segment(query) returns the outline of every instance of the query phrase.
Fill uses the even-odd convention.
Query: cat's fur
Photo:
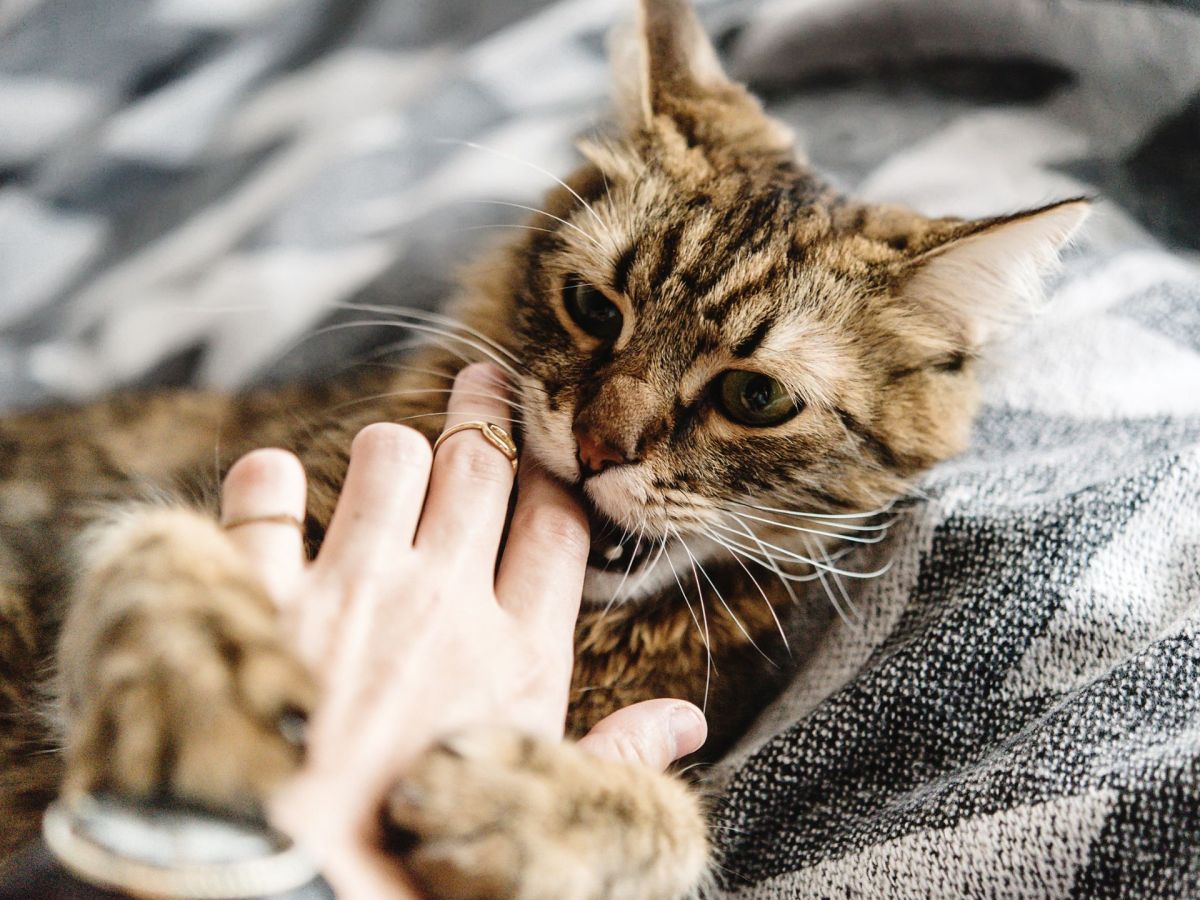
[[[583,146],[588,162],[550,195],[536,227],[488,261],[486,276],[470,282],[453,312],[463,327],[512,352],[525,450],[564,480],[582,485],[600,528],[641,529],[648,541],[681,534],[655,563],[627,578],[592,571],[577,631],[577,662],[568,730],[576,736],[619,706],[658,695],[708,702],[711,757],[736,738],[819,634],[830,606],[816,603],[785,651],[775,616],[793,602],[783,577],[810,571],[784,553],[818,558],[871,519],[847,516],[881,508],[924,470],[965,446],[975,403],[973,360],[986,342],[1021,317],[1036,296],[1038,277],[1087,212],[1081,200],[987,221],[929,219],[903,209],[856,203],[834,194],[795,158],[789,133],[726,76],[684,0],[643,0],[639,28],[618,51],[620,136]],[[268,599],[207,514],[167,502],[113,507],[153,486],[212,480],[214,445],[222,467],[253,446],[274,445],[295,449],[310,473],[310,540],[316,544],[332,511],[353,434],[370,421],[405,419],[432,436],[457,355],[432,343],[405,373],[369,373],[325,387],[266,390],[235,397],[190,393],[116,397],[87,407],[28,412],[0,422],[0,814],[0,853],[32,835],[39,810],[58,787],[174,794],[219,807],[248,811],[301,760],[279,723],[312,707],[314,687],[281,641]],[[708,843],[698,800],[677,780],[498,730],[460,735],[428,751],[387,807],[408,839],[404,860],[431,895],[443,897],[675,897],[694,889],[708,867]],[[805,404],[798,415],[774,427],[746,428],[721,415],[708,385],[728,368],[765,372]],[[596,286],[623,313],[622,333],[610,343],[585,335],[563,308],[563,281],[572,275]],[[573,428],[629,460],[583,479]],[[41,711],[48,672],[53,672],[65,752]],[[479,464],[507,463],[483,444]],[[721,546],[714,536],[741,544],[741,558]]]

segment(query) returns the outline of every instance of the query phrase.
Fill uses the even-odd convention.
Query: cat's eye
[[[575,276],[569,276],[564,283],[563,292],[564,305],[571,318],[589,335],[605,340],[613,340],[618,337],[622,329],[623,317],[618,307],[600,291]]]
[[[780,424],[798,413],[801,407],[778,381],[761,373],[739,370],[728,370],[717,378],[715,394],[721,408],[730,419],[747,426],[762,427]]]

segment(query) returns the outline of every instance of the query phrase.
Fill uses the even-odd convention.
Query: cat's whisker
[[[570,193],[590,214],[607,237],[612,237],[610,228],[592,206],[574,189],[563,180],[548,170],[536,164],[496,149],[475,142],[458,139],[442,138],[439,142],[460,145],[491,154],[499,158],[525,166],[551,179]]]
[[[806,519],[823,520],[870,519],[887,512],[895,506],[895,500],[890,501],[886,504],[874,510],[852,513],[838,514],[806,512],[734,500],[730,501],[739,506],[744,506],[759,511]],[[891,519],[885,524],[878,525],[838,526],[858,530],[877,530],[886,529],[895,519]]]
[[[481,225],[467,226],[455,229],[456,232],[465,232],[481,230],[499,229],[522,230],[552,234],[558,233],[555,229],[545,228],[519,223],[491,223]]]
[[[406,321],[402,323],[402,327],[426,334],[439,336],[451,340],[455,340],[476,350],[493,363],[515,378],[525,373],[516,367],[525,368],[525,364],[504,348],[493,349],[495,343],[485,338],[487,342],[481,344],[479,340],[472,337],[469,332],[466,336],[431,323]],[[501,351],[509,357],[511,362],[498,355]]]
[[[651,571],[655,569],[666,552],[667,546],[667,537],[661,539],[659,548],[653,560],[644,566],[637,581],[634,585],[631,592],[636,594],[639,590]]]
[[[668,552],[666,558],[674,579],[697,628],[706,651],[706,664],[705,685],[701,710],[707,714],[707,708],[713,665],[713,659],[706,613],[704,607],[702,594],[697,598],[704,620],[703,629],[696,614],[672,560]],[[670,536],[668,535],[662,538],[664,549]]]
[[[775,574],[787,593],[793,605],[798,606],[799,600],[792,586],[792,582],[784,578],[778,564],[762,546],[757,535],[746,523],[739,520],[735,520],[755,543],[759,545],[759,549],[768,563],[771,570]],[[736,554],[732,554],[734,559],[741,560]]]
[[[764,568],[773,570],[780,579],[789,582],[805,583],[817,580],[817,574],[811,571],[802,575],[784,571],[778,568],[778,564],[791,565],[796,564],[788,560],[777,560],[772,556],[761,557],[752,549],[727,537],[722,536],[710,530],[704,530],[703,533],[712,540],[722,546],[733,555],[740,555],[752,562]]]
[[[437,394],[445,395],[456,393],[461,396],[492,400],[503,404],[522,412],[526,411],[522,405],[510,401],[505,397],[485,392],[465,391],[461,389],[445,388],[411,388],[379,393],[357,398],[337,404],[328,408],[326,412],[336,412],[354,406],[378,400]]]
[[[334,308],[378,314],[390,314],[398,316],[406,316],[425,322],[442,325],[460,330],[470,336],[486,343],[518,365],[524,365],[523,361],[510,349],[486,334],[452,317],[414,307],[359,303],[355,302],[338,302],[331,304]]]
[[[676,538],[684,550],[692,564],[693,574],[697,578],[697,591],[701,591],[698,572],[702,575],[712,589],[721,605],[753,648],[773,667],[778,668],[778,664],[760,648],[743,624],[730,607],[702,564],[693,553],[680,533],[673,529]],[[766,596],[762,595],[773,615],[775,615]],[[787,644],[786,635],[783,642]]]
[[[748,576],[765,603],[779,632],[788,655],[792,656],[790,645],[782,624],[777,615],[773,605],[757,580],[739,556],[735,554],[730,554],[734,560]],[[781,577],[780,581],[793,604],[798,604],[798,600],[789,582]],[[771,568],[779,575],[778,567],[772,563]],[[747,528],[747,532],[754,539],[754,533]]]
[[[407,372],[426,375],[442,379],[446,381],[453,381],[457,373],[442,369],[434,369],[407,365],[402,363],[370,362],[361,364],[387,369],[391,371]]]
[[[838,573],[846,577],[861,579],[867,579],[877,577],[887,572],[891,566],[891,561],[881,568],[870,572],[855,572],[834,567],[766,541],[762,541],[764,546],[775,552],[776,557],[787,557],[793,560],[816,568]],[[716,523],[711,523],[713,527],[725,531],[730,531],[729,527]]]
[[[436,417],[443,417],[448,414],[444,411],[432,412],[408,415],[391,420],[396,423],[400,423],[417,419]],[[520,424],[519,420],[509,417],[499,416],[492,417],[503,422],[507,422],[515,426]]]
[[[388,346],[397,351],[417,346],[433,346],[453,356],[463,363],[464,367],[480,361],[464,353],[457,347],[433,335],[422,335],[416,342],[404,341]],[[523,382],[520,374],[510,373],[514,383],[521,383],[524,387],[542,390],[536,385]],[[500,387],[508,387],[500,382],[491,382]],[[400,323],[397,323],[398,327],[406,327]],[[457,373],[450,378],[456,377]]]
[[[615,603],[631,572],[642,543],[644,531],[645,516],[643,515],[637,530],[634,549],[630,554],[630,558],[622,577],[617,585],[602,614],[601,619],[606,615]]]
[[[311,338],[336,331],[359,327],[390,327],[401,328],[456,341],[472,348],[515,378],[520,377],[521,373],[509,362],[500,357],[496,352],[474,340],[425,323],[409,322],[401,322],[394,320],[359,320],[351,322],[335,323],[316,330],[307,337]]]
[[[823,569],[819,568],[816,570],[822,588],[834,609],[847,627],[853,629],[856,625],[851,618],[848,613],[839,602],[839,598],[831,589],[829,585],[828,577]],[[806,547],[808,543],[807,539],[805,539]]]
[[[864,620],[863,616],[855,606],[851,599],[848,591],[838,574],[835,571],[831,576],[832,581],[837,589],[842,601],[851,614],[857,625],[862,626]],[[828,553],[822,548],[820,552],[828,565],[830,563]]]
[[[875,537],[864,537],[814,529],[780,522],[748,513],[737,513],[727,508],[722,508],[722,512],[729,516],[739,519],[746,519],[770,525],[777,528],[819,536],[865,544],[874,544],[886,539],[886,534],[881,529]],[[840,527],[835,525],[830,527]]]
[[[472,202],[502,206],[528,211],[554,220],[571,229],[593,244],[600,252],[606,252],[606,248],[592,235],[573,223],[559,217],[539,208],[522,204],[498,200],[482,199],[477,199]]]

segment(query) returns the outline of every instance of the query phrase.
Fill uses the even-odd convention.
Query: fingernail
[[[676,748],[676,758],[695,751],[702,746],[707,736],[707,724],[703,714],[698,708],[690,704],[681,704],[672,711],[669,721],[670,732]]]

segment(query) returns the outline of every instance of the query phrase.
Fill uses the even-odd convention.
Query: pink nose
[[[578,452],[581,466],[593,473],[599,473],[610,465],[620,464],[627,461],[625,455],[601,439],[597,439],[587,426],[577,423],[574,430],[578,446]]]

